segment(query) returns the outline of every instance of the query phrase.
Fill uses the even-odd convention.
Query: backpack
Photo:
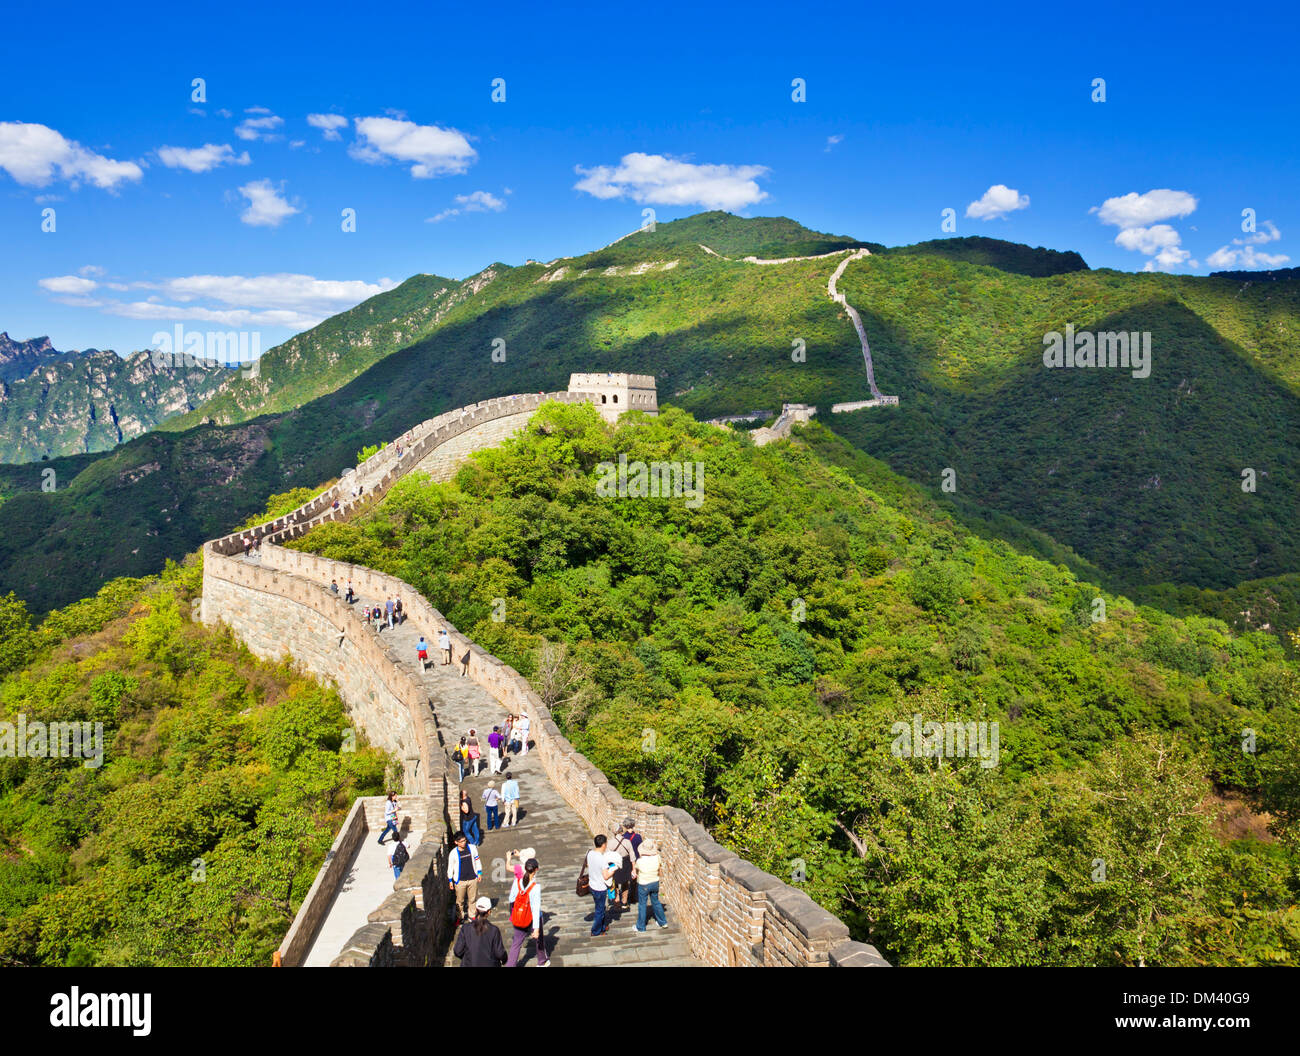
[[[531,905],[529,899],[533,883],[529,883],[527,887],[521,889],[512,906],[510,918],[512,926],[522,929],[527,929],[533,924]]]
[[[409,859],[409,854],[404,844],[399,842],[392,855],[393,865],[399,867],[404,866]]]

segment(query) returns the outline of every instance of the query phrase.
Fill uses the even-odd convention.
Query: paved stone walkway
[[[636,906],[616,912],[608,932],[602,937],[590,936],[593,907],[591,896],[576,896],[574,888],[585,855],[594,845],[584,822],[549,782],[535,753],[509,756],[501,769],[511,771],[520,784],[521,795],[518,825],[488,832],[482,794],[491,780],[500,788],[504,777],[488,773],[486,756],[479,775],[466,775],[462,788],[470,792],[484,836],[480,851],[484,874],[478,892],[494,899],[493,922],[500,926],[507,949],[511,939],[508,898],[512,874],[505,865],[507,851],[532,847],[541,865],[543,928],[547,950],[554,966],[699,966],[668,902],[664,902],[669,927],[661,929],[650,918],[645,934],[635,931]],[[485,752],[492,727],[504,721],[506,710],[477,684],[459,674],[458,665],[443,666],[435,641],[429,642],[430,666],[422,673],[416,657],[417,632],[408,624],[374,631],[391,659],[414,675],[431,696],[442,735],[449,747],[474,727]],[[381,855],[371,838],[358,851],[363,862]],[[391,889],[391,869],[387,888],[379,892],[362,916],[376,908]],[[520,964],[534,966],[535,951],[530,941]],[[333,922],[334,909],[320,929],[322,937]],[[605,834],[611,834],[620,819],[611,819]],[[449,949],[445,965],[459,965]],[[340,947],[352,933],[351,929],[340,940]]]

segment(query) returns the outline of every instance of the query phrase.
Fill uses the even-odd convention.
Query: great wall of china
[[[535,845],[545,868],[544,909],[560,965],[888,966],[873,947],[850,940],[847,926],[799,890],[719,845],[684,810],[625,800],[602,774],[563,737],[542,700],[522,676],[463,636],[410,585],[379,572],[278,546],[328,522],[349,519],[378,501],[398,479],[417,469],[443,481],[475,450],[495,445],[516,431],[548,400],[594,403],[610,421],[629,408],[655,413],[654,378],[632,375],[573,375],[568,392],[502,397],[440,415],[411,430],[401,454],[393,442],[296,510],[251,529],[205,543],[201,619],[208,625],[225,624],[259,657],[292,659],[307,672],[337,689],[368,739],[403,760],[402,826],[412,849],[411,860],[396,881],[370,840],[382,826],[382,800],[356,800],[277,954],[283,966],[422,966],[446,963],[452,907],[444,870],[461,786],[448,752],[470,723],[486,730],[508,712],[528,715],[533,751],[511,760],[524,787],[524,807],[513,843]],[[592,904],[573,893],[573,879],[593,832],[610,833],[624,815],[635,817],[639,831],[660,844],[664,865],[661,893],[669,912],[669,934],[635,938],[625,923],[624,934],[591,940],[582,917]],[[352,583],[364,600],[401,596],[408,618],[402,627],[377,633],[328,585]],[[450,635],[455,666],[424,671],[412,661],[416,634],[433,643],[443,627]],[[504,874],[488,865],[507,846],[489,833],[483,852],[485,893],[505,895]],[[476,795],[483,778],[464,781]]]

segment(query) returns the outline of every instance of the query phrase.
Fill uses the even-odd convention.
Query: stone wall
[[[280,635],[300,620],[288,647],[301,647],[306,668],[338,685],[360,722],[378,722],[377,743],[386,738],[406,750],[418,744],[420,763],[408,777],[416,790],[433,794],[428,814],[441,815],[448,830],[446,758],[431,707],[419,688],[362,632],[361,620],[338,599],[311,584],[350,581],[363,597],[400,596],[413,627],[431,641],[445,627],[457,658],[469,652],[468,675],[507,710],[530,716],[530,734],[547,776],[593,832],[610,832],[625,813],[637,817],[639,830],[661,844],[665,895],[676,907],[696,957],[713,966],[887,966],[874,947],[850,940],[847,926],[798,890],[720,846],[685,811],[625,800],[602,773],[564,738],[541,699],[522,676],[465,637],[408,584],[380,572],[278,547],[273,540],[295,537],[312,524],[348,513],[330,509],[329,490],[302,509],[264,526],[260,567],[223,556],[243,549],[237,534],[205,546],[203,620],[228,622],[252,647],[285,649]],[[444,855],[435,852],[432,824],[402,879],[410,878],[409,890],[399,880],[394,893],[351,940],[336,965],[420,963],[434,943],[433,930],[445,924],[445,884],[437,882]],[[408,468],[416,466],[440,443],[497,419],[515,416],[521,405],[492,401],[475,416],[431,427],[395,469],[386,469],[379,485],[385,489]],[[542,402],[540,397],[521,397],[530,411]]]

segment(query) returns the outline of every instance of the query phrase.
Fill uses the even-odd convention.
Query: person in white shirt
[[[591,935],[595,937],[605,934],[609,927],[606,917],[609,886],[617,864],[617,856],[613,862],[607,849],[607,838],[603,833],[594,837],[594,849],[588,852],[586,859],[586,866],[590,891],[594,904],[594,914]]]
[[[521,748],[520,754],[525,756],[528,752],[528,738],[530,726],[530,719],[525,712],[521,717],[518,725]]]

